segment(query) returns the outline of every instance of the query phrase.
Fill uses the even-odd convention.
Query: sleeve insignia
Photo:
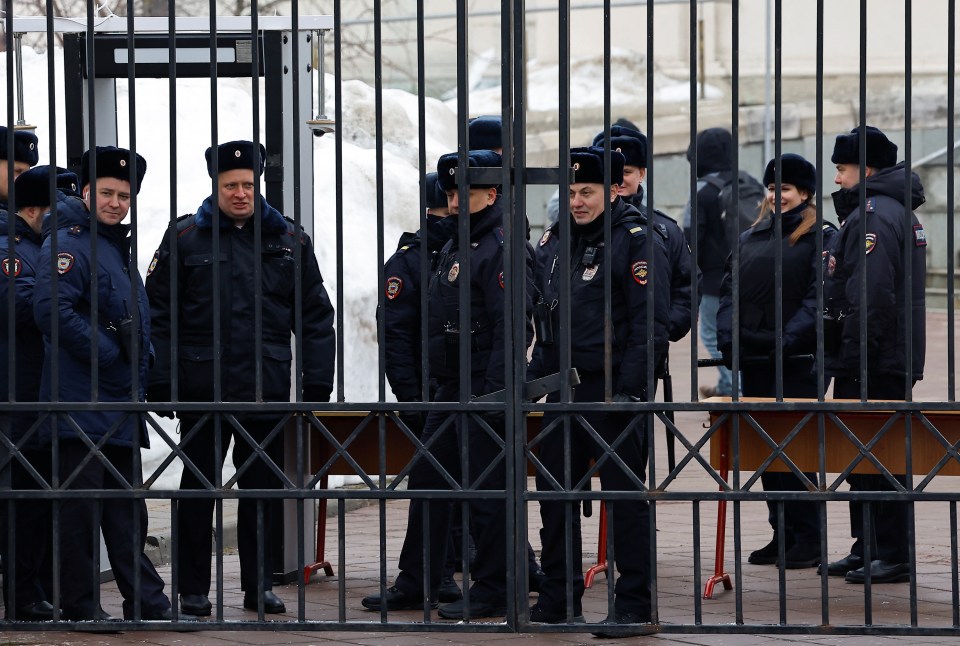
[[[391,276],[386,280],[385,294],[388,299],[393,300],[397,298],[401,293],[403,281],[399,276]]]
[[[598,271],[599,265],[592,265],[585,268],[582,277],[582,281],[591,281]]]
[[[499,285],[503,290],[504,288],[504,273],[501,271],[498,278]]]
[[[21,262],[19,258],[12,258],[12,274],[15,276],[19,276],[21,272],[22,268]],[[4,275],[9,276],[11,275],[11,258],[4,258],[2,264],[2,270]]]
[[[922,225],[917,224],[913,226],[915,241],[915,246],[919,247],[923,247],[927,246],[927,241],[924,230]]]
[[[159,251],[156,251],[148,267],[147,272],[147,276],[151,275],[155,269],[158,263],[159,255]]]
[[[873,233],[867,233],[865,242],[866,246],[866,254],[871,253],[875,249],[877,242],[877,235]]]
[[[71,270],[76,260],[72,254],[65,252],[59,252],[57,259],[57,270],[60,275],[65,274]]]
[[[827,276],[833,276],[835,272],[837,263],[836,257],[830,253],[827,266]]]
[[[551,236],[551,229],[548,228],[544,233],[540,240],[539,245],[539,246],[543,247],[549,240]]]
[[[452,283],[456,281],[459,274],[459,261],[455,261],[451,267],[448,273],[448,282]]]
[[[635,281],[639,284],[645,286],[648,281],[648,273],[647,262],[643,260],[632,263],[632,273]]]

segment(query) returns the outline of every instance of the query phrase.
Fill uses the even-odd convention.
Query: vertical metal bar
[[[779,622],[782,626],[787,624],[786,576],[785,565],[786,539],[784,505],[783,499],[775,501],[777,509],[776,513],[777,531],[774,533],[777,538],[777,543],[778,562],[776,565],[778,573],[778,598]],[[779,5],[777,8],[777,21],[779,24],[780,11]],[[776,139],[779,139],[779,128],[777,128]]]
[[[130,224],[131,238],[129,256],[125,259],[130,282],[128,315],[134,320],[131,329],[131,383],[130,394],[131,402],[139,402],[140,383],[139,364],[141,351],[138,340],[142,323],[140,315],[140,293],[142,282],[138,268],[138,237],[137,233],[138,195],[139,188],[137,155],[136,101],[135,10],[132,0],[127,0],[127,51],[129,63],[127,68],[129,141],[130,157],[129,171],[130,195]],[[141,518],[147,507],[135,498],[129,498],[133,509],[133,543],[130,555],[120,558],[130,558],[133,571],[134,599],[134,618],[141,618],[142,604],[140,556],[142,552]],[[140,465],[140,434],[134,431],[130,451],[132,468],[130,486],[133,491],[142,487],[142,469]],[[130,413],[136,418],[138,413]]]
[[[774,95],[775,139],[774,146],[775,172],[774,227],[774,259],[775,263],[774,274],[774,332],[776,340],[775,346],[775,396],[778,401],[782,401],[784,393],[784,359],[782,350],[783,320],[783,295],[782,291],[783,277],[783,224],[781,199],[782,193],[782,122],[782,49],[783,45],[782,30],[783,17],[781,0],[775,0],[774,30],[775,52]]]
[[[905,178],[904,183],[904,219],[903,223],[904,237],[903,247],[905,324],[905,352],[906,366],[904,378],[904,401],[913,401],[912,389],[913,383],[913,333],[914,329],[913,308],[913,264],[912,259],[914,251],[912,221],[913,212],[911,199],[913,182],[912,159],[912,0],[905,0],[904,11],[904,37],[905,41],[904,64],[905,71],[904,86],[905,92],[904,115],[905,132],[904,153]],[[909,601],[911,626],[918,626],[916,561],[915,506],[914,501],[904,501],[907,507],[907,521],[908,561],[910,572],[910,592]],[[905,482],[908,493],[913,490],[913,415],[905,411]]]
[[[816,69],[815,76],[816,96],[815,105],[816,109],[815,156],[816,175],[818,179],[816,195],[817,226],[816,237],[816,249],[819,258],[824,259],[823,204],[824,169],[823,162],[823,114],[824,92],[823,85],[824,63],[824,0],[817,0],[816,19]],[[817,263],[816,277],[817,316],[815,316],[815,328],[817,343],[815,352],[818,401],[824,401],[827,384],[824,372],[824,331],[822,314],[824,310],[824,262]],[[821,471],[820,483],[824,483],[824,477]],[[823,419],[819,417],[818,425],[822,425]]]
[[[605,143],[603,150],[604,183],[603,240],[608,249],[611,248],[612,234],[612,210],[609,198],[611,185],[611,146],[608,139],[611,121],[611,78],[610,61],[611,53],[610,20],[610,0],[604,0],[603,47],[603,120],[605,136]],[[612,316],[604,316],[604,400],[610,402],[613,396],[613,359],[612,355],[613,329]],[[612,262],[604,262],[602,267],[604,284],[604,311],[612,313]],[[608,527],[612,527],[612,523],[608,521]],[[614,562],[611,555],[609,561]]]
[[[417,103],[418,125],[418,167],[420,171],[420,208],[418,219],[420,230],[426,240],[428,231],[426,184],[424,177],[427,168],[426,151],[426,114],[425,29],[424,0],[417,0]],[[420,376],[421,392],[420,399],[424,402],[431,402],[430,383],[429,343],[425,341],[430,338],[428,322],[428,289],[431,261],[428,253],[420,253],[419,274],[419,307],[420,317],[419,332],[421,356]]]
[[[658,261],[654,252],[654,231],[656,212],[654,193],[655,184],[654,179],[655,105],[655,21],[654,2],[646,2],[646,58],[648,62],[646,74],[646,104],[647,154],[645,163],[647,169],[646,186],[648,223],[645,254],[650,264],[651,275],[656,275],[656,265]],[[651,621],[659,623],[656,524],[656,503],[649,499],[649,490],[656,479],[656,460],[654,424],[656,418],[652,410],[642,413],[642,434],[648,457],[647,489],[644,493],[649,501],[648,524],[648,559],[651,607]],[[647,401],[654,401],[657,383],[655,349],[655,343],[647,342]],[[646,301],[646,327],[648,340],[654,339],[655,299],[648,297]],[[670,446],[674,440],[668,430]],[[662,260],[668,259],[665,253]]]
[[[700,295],[700,285],[696,277],[700,275],[698,256],[699,242],[697,233],[698,205],[698,186],[697,169],[698,151],[697,147],[698,109],[697,74],[698,70],[697,55],[697,28],[698,0],[689,0],[689,28],[688,32],[689,46],[688,56],[690,69],[689,78],[689,97],[690,117],[689,138],[690,142],[689,153],[689,206],[683,226],[689,228],[690,233],[688,241],[691,251],[691,299],[690,356],[689,371],[691,378],[690,400],[695,401],[699,400],[698,385],[698,342],[699,332],[698,328]]]
[[[957,504],[957,500],[950,500],[949,505],[950,547],[950,564],[952,623],[953,627],[960,627],[960,563],[958,563],[958,525]]]
[[[526,358],[526,331],[525,327],[526,305],[526,208],[519,198],[525,195],[523,191],[516,192],[511,177],[515,160],[513,144],[513,56],[523,59],[522,39],[518,50],[514,49],[512,0],[502,0],[500,16],[501,32],[501,129],[502,138],[501,192],[505,207],[502,225],[505,236],[501,269],[504,273],[504,352],[506,358],[503,375],[505,392],[503,416],[504,420],[504,493],[506,573],[507,601],[507,624],[516,630],[518,616],[528,614],[528,584],[529,568],[520,568],[520,563],[526,563],[527,530],[526,509],[517,496],[526,489],[526,470],[523,466],[523,443],[526,439],[524,416],[519,406],[523,401],[523,386]],[[522,184],[522,177],[517,177],[517,184]]]
[[[955,167],[955,127],[956,51],[956,0],[948,0],[947,33],[947,114],[946,179],[946,198],[947,216],[946,221],[947,269],[947,396],[950,403],[956,401],[956,332],[955,328],[956,312],[955,267],[955,225],[954,221],[955,207],[955,177],[952,171]]]
[[[736,179],[739,171],[739,80],[740,4],[739,0],[733,0],[731,19],[731,100],[732,168]],[[741,556],[741,513],[739,500],[733,502],[734,523],[735,605],[735,621],[739,624],[743,624],[743,594]],[[739,370],[740,341],[739,334],[739,280],[733,280],[733,287],[733,359],[731,396],[734,402],[739,400],[740,385]],[[740,491],[740,435],[741,415],[734,414],[731,421],[733,464],[731,475],[731,485],[734,491]],[[732,250],[732,269],[734,277],[739,277],[740,269],[740,252],[739,245],[735,245]],[[730,209],[735,213],[739,211],[739,190],[731,193],[733,199]]]
[[[99,225],[97,214],[97,156],[96,151],[97,141],[96,124],[95,59],[94,41],[95,19],[93,3],[88,3],[86,31],[88,111],[89,148],[91,152],[89,156],[89,178],[90,183],[89,202],[91,215],[90,222],[90,249],[91,247],[89,286],[91,299],[90,306],[90,321],[99,321],[99,305],[97,240]],[[99,335],[93,334],[91,340],[91,400],[94,404],[99,401]]]
[[[262,206],[260,197],[263,193],[260,173],[253,171],[254,186],[253,243],[254,262],[253,267],[254,309],[254,369],[255,401],[263,401],[263,269],[262,236]],[[250,32],[251,44],[251,98],[252,112],[251,127],[254,155],[259,154],[260,138],[259,103],[260,85],[259,76],[258,15],[258,0],[251,0],[250,16],[251,20]],[[235,443],[244,441],[239,434],[235,434]],[[291,36],[295,48],[298,41],[294,32]],[[296,166],[294,172],[294,183],[299,180]],[[299,250],[299,236],[296,236],[295,250]],[[295,282],[300,272],[295,271]],[[295,267],[299,268],[299,263],[295,263]],[[299,138],[293,137],[295,143]],[[293,78],[299,75],[295,72]],[[299,345],[299,335],[297,341]]]
[[[860,0],[859,45],[860,62],[859,77],[859,104],[858,108],[859,120],[859,181],[858,185],[860,210],[859,229],[858,235],[860,240],[865,240],[867,230],[865,209],[866,199],[865,175],[866,167],[866,128],[867,80],[866,76],[867,56],[867,0]],[[859,256],[860,277],[859,284],[859,315],[859,366],[861,399],[865,401],[869,398],[868,382],[867,325],[867,290],[866,249],[865,245],[860,245]]]
[[[697,627],[703,624],[703,608],[701,592],[703,590],[702,575],[701,534],[700,500],[692,500],[692,525],[693,559],[694,576],[693,581],[694,623]]]

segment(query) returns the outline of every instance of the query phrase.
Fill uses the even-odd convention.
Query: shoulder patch
[[[500,288],[504,290],[504,273],[502,270],[499,274],[498,280]]]
[[[386,281],[385,290],[385,294],[388,299],[393,300],[399,296],[402,290],[403,282],[401,278],[397,276],[391,276]]]
[[[915,242],[915,246],[919,247],[923,247],[927,246],[927,242],[924,230],[922,224],[917,224],[913,226]]]
[[[644,260],[640,260],[633,263],[632,268],[632,273],[635,281],[644,287],[648,281],[648,271],[647,262]]]
[[[877,235],[873,233],[867,233],[865,242],[866,246],[866,254],[871,253],[876,247],[878,241],[877,239]]]
[[[154,255],[148,267],[147,272],[147,276],[150,276],[155,269],[158,263],[159,257],[159,250],[157,250]]]
[[[539,246],[543,246],[550,240],[552,233],[552,229],[546,229],[539,242]]]
[[[2,271],[4,275],[9,276],[12,274],[14,276],[19,276],[21,272],[22,268],[21,262],[19,258],[14,257],[11,264],[11,258],[4,258],[2,262]]]
[[[59,252],[57,259],[57,268],[58,274],[62,275],[68,273],[73,267],[75,263],[75,259],[72,254],[65,252]]]

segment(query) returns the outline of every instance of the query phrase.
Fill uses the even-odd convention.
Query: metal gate
[[[960,461],[956,400],[954,174],[955,2],[834,8],[820,1],[529,3],[373,3],[368,14],[338,0],[320,10],[292,2],[289,17],[260,16],[173,18],[102,16],[91,3],[82,17],[21,17],[10,0],[4,18],[8,134],[37,123],[39,160],[82,172],[81,154],[93,145],[121,145],[147,158],[145,177],[131,163],[129,302],[141,301],[137,280],[147,279],[154,337],[170,379],[138,371],[152,348],[136,343],[146,322],[134,306],[127,328],[99,315],[111,303],[100,285],[110,248],[96,217],[82,251],[99,270],[76,288],[92,294],[74,301],[67,278],[76,258],[62,249],[88,225],[59,226],[68,209],[56,196],[56,176],[46,179],[52,204],[35,270],[53,307],[34,321],[20,231],[8,225],[4,255],[4,339],[9,364],[0,457],[5,622],[0,630],[272,630],[522,632],[955,635],[960,632],[956,474]],[[603,263],[600,369],[584,369],[575,284],[598,274],[561,275],[553,312],[557,369],[529,375],[533,260],[554,236],[561,241],[553,268],[579,265],[567,241],[580,234],[569,200],[560,198],[555,229],[540,212],[552,188],[564,197],[578,181],[570,150],[597,136],[606,192],[614,182],[618,118],[637,123],[645,136],[645,209],[679,216],[695,265],[715,239],[696,234],[704,184],[696,136],[710,126],[730,131],[729,167],[761,176],[768,160],[802,152],[816,170],[812,292],[811,398],[788,396],[799,360],[789,346],[787,308],[782,162],[772,174],[773,291],[770,351],[751,356],[740,243],[729,256],[731,390],[727,399],[700,396],[722,353],[701,343],[703,308],[691,307],[688,336],[669,345],[674,361],[663,364],[654,330],[664,304],[644,296],[641,352],[617,336],[618,268]],[[866,311],[849,330],[853,371],[840,377],[847,401],[831,395],[830,340],[837,317],[828,288],[843,254],[830,244],[832,149],[837,135],[853,136],[859,160],[869,157],[867,124],[884,128],[905,168],[901,205],[922,180],[931,213],[914,222],[907,207],[886,238],[866,216],[851,222],[847,315]],[[427,175],[441,153],[457,153],[446,198],[470,205],[470,186],[494,186],[502,214],[493,283],[503,291],[493,307],[479,283],[490,269],[469,258],[483,244],[463,217],[434,258],[423,252],[403,280],[383,266],[401,230],[429,231]],[[263,176],[254,173],[254,190],[267,196],[254,209],[250,282],[239,280],[233,228],[212,227],[210,249],[186,248],[197,204],[219,192],[217,162],[198,153],[232,138],[264,143]],[[384,314],[391,301],[415,289],[413,363],[404,397],[387,376],[399,346]],[[468,608],[462,622],[435,612],[437,571],[446,553],[460,553],[455,576]],[[471,119],[491,111],[501,118],[502,164],[478,165],[471,156]],[[631,258],[628,278],[651,288],[666,275],[656,230],[644,219],[643,258]],[[816,529],[812,566],[794,569],[788,562],[797,508]],[[197,574],[185,536],[210,518],[212,587]],[[850,523],[860,524],[862,578],[832,577],[826,565],[847,553]],[[122,397],[108,395],[112,348],[129,340],[133,349]],[[536,568],[527,561],[530,549],[543,562],[557,617],[537,622]],[[889,248],[900,262],[923,247],[920,264],[906,262],[879,297],[874,261]],[[893,327],[903,332],[905,370],[876,369],[887,356],[879,340]],[[896,513],[906,554],[886,585],[889,521]],[[87,606],[125,617],[122,621],[61,611],[76,601],[76,568],[84,573]],[[23,617],[28,590],[30,568],[55,618]],[[495,61],[498,109],[471,76],[483,57]],[[920,316],[873,317],[886,294],[920,306]],[[160,616],[142,546],[151,551],[173,614]],[[176,601],[181,594],[210,596],[210,616],[192,622]],[[41,371],[18,352],[38,330],[46,337]],[[443,280],[458,308],[439,325],[431,316]],[[620,233],[608,202],[599,247],[613,250]],[[267,204],[286,216],[289,241],[270,238]],[[861,163],[852,194],[862,206],[877,200]],[[8,223],[14,223],[19,168],[7,163]],[[289,612],[272,614],[269,599],[239,595],[272,585]],[[770,368],[767,398],[749,397],[756,366]],[[41,395],[87,379],[83,398]],[[622,98],[634,82],[646,88],[642,108]],[[143,453],[145,433],[122,434],[141,423],[162,453]],[[388,608],[393,585],[408,590],[403,609]],[[691,302],[720,295],[693,279]],[[627,369],[637,373],[638,392],[618,391]],[[773,533],[765,565],[747,562]],[[88,337],[63,326],[73,315],[86,322]],[[429,95],[446,82],[454,97],[445,104]],[[232,437],[236,474],[221,471]],[[541,509],[552,509],[552,530],[540,535]],[[189,386],[209,370],[210,395]],[[6,136],[4,158],[21,154],[14,136]],[[99,159],[86,166],[95,200]],[[292,376],[279,396],[272,380],[285,370]],[[644,458],[638,470],[626,455],[634,443]],[[770,478],[793,488],[763,490],[760,478]],[[121,586],[100,581],[108,561]],[[918,13],[926,34],[923,44],[912,39]],[[273,316],[283,306],[292,312],[284,329]],[[238,524],[241,575],[231,547]],[[192,319],[210,316],[210,327],[195,331]],[[330,295],[314,278],[315,257]],[[149,121],[159,104],[167,123]],[[742,206],[735,190],[726,212]],[[190,484],[178,487],[178,465]]]

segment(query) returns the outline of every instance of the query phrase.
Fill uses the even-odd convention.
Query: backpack
[[[719,201],[722,207],[721,218],[726,232],[728,244],[732,250],[738,243],[740,234],[752,226],[759,216],[761,202],[766,197],[766,191],[762,184],[754,177],[744,170],[738,170],[738,188],[739,200],[737,217],[728,217],[728,214],[733,212],[733,182],[729,175],[725,173],[720,175],[701,178],[707,183],[717,187],[719,191]]]

